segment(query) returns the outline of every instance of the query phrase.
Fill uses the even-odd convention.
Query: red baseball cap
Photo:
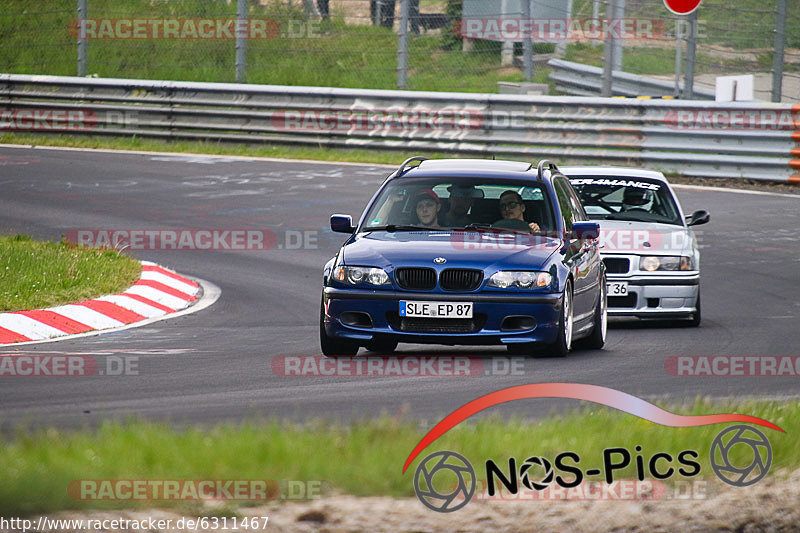
[[[424,197],[428,197],[434,200],[437,204],[441,204],[441,201],[437,194],[431,189],[424,189],[416,193],[415,198],[415,203]]]

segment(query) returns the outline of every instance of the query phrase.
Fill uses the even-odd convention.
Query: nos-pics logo
[[[769,441],[765,434],[755,428],[744,425],[736,425],[728,428],[719,433],[712,443],[710,454],[710,461],[712,469],[719,479],[732,486],[743,487],[753,485],[762,479],[770,469],[772,461],[772,449]],[[744,468],[736,466],[730,459],[730,450],[737,445],[750,446],[753,457],[752,462]]]
[[[603,468],[582,470],[578,466],[580,459],[574,452],[565,452],[556,457],[555,465],[545,457],[530,457],[520,464],[513,458],[509,460],[509,471],[504,473],[493,460],[486,461],[485,470],[489,497],[494,497],[501,485],[512,494],[518,494],[521,485],[530,490],[543,491],[555,482],[563,488],[573,488],[592,475],[604,474],[606,483],[613,483],[613,471],[625,468],[632,464],[630,451],[620,448],[609,448],[603,452]],[[426,456],[418,465],[414,475],[414,489],[419,500],[431,510],[446,513],[457,511],[468,504],[476,493],[477,479],[473,466],[463,455],[450,451],[439,451]],[[712,469],[718,478],[727,484],[738,487],[750,486],[761,480],[769,471],[772,461],[772,449],[768,438],[759,430],[747,425],[737,425],[725,429],[716,436],[711,445],[710,458]],[[661,452],[651,456],[649,463],[652,476],[658,479],[666,479],[674,473],[676,469],[662,465],[663,471],[659,474],[656,467],[660,461],[668,466],[672,459],[668,454]],[[731,459],[731,450],[736,446],[748,446],[752,453],[752,461],[747,465],[742,465]],[[680,468],[683,475],[699,475],[700,464],[689,460],[685,465],[696,466],[690,473]],[[637,456],[637,474],[640,481],[645,478],[644,465],[648,460],[640,461]],[[562,460],[565,456],[571,458],[573,462],[567,466],[563,466]],[[681,454],[699,455],[690,449]],[[559,473],[567,473],[570,480],[566,481]],[[563,467],[565,472],[559,472],[559,466]]]
[[[446,513],[456,511],[467,505],[475,493],[476,485],[475,471],[467,459],[462,455],[449,451],[440,451],[429,455],[418,465],[414,477],[414,488],[418,498],[426,506],[434,511]]]
[[[709,458],[712,469],[718,478],[729,485],[743,487],[755,484],[768,473],[772,462],[772,448],[765,434],[753,426],[760,426],[783,432],[782,428],[764,419],[749,415],[730,413],[703,415],[677,415],[627,393],[601,386],[575,383],[538,383],[510,387],[484,395],[463,405],[445,417],[424,436],[407,457],[403,467],[404,473],[426,448],[451,429],[477,413],[493,406],[520,399],[553,398],[582,400],[607,406],[663,426],[688,428],[718,424],[739,423],[722,430],[711,443]],[[615,472],[634,466],[639,482],[649,476],[657,480],[664,480],[676,475],[692,477],[700,474],[699,452],[686,449],[674,456],[664,452],[644,451],[640,445],[633,451],[621,447],[604,449],[600,462],[587,466],[575,452],[562,452],[553,459],[533,456],[521,462],[511,457],[506,467],[488,459],[485,464],[485,476],[489,497],[500,484],[516,495],[521,482],[528,489],[541,491],[555,483],[563,488],[577,487],[584,479],[600,476],[607,485],[613,482]],[[424,505],[437,512],[453,512],[465,506],[474,495],[478,484],[474,468],[464,456],[451,451],[439,451],[425,457],[416,468],[413,482],[416,494]],[[742,455],[748,446],[750,453]],[[534,473],[542,471],[539,479]]]

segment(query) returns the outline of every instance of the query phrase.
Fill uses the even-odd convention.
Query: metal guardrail
[[[557,59],[551,59],[546,64],[553,69],[549,76],[550,81],[556,83],[556,90],[561,93],[582,96],[596,96],[601,94],[603,82],[603,68]],[[612,94],[618,96],[634,97],[639,96],[670,96],[674,94],[675,88],[674,81],[663,80],[621,71],[612,71]],[[715,92],[704,88],[693,87],[692,94],[696,100],[715,100]]]
[[[406,152],[431,151],[483,157],[500,156],[527,160],[546,158],[562,163],[615,164],[651,168],[686,176],[740,178],[779,181],[800,181],[800,107],[785,104],[623,99],[423,92],[112,79],[0,74],[0,130],[240,142],[390,150]]]

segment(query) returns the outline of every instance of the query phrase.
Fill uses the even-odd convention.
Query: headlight
[[[694,266],[692,258],[687,256],[645,256],[640,259],[640,270],[651,271],[674,271],[681,270],[683,271],[694,270]]]
[[[500,271],[491,276],[486,286],[492,287],[503,288],[516,287],[525,289],[546,287],[551,284],[552,280],[551,274],[547,272],[509,271]]]
[[[333,276],[338,281],[354,285],[366,284],[375,286],[386,285],[390,283],[388,275],[383,269],[378,268],[347,266],[339,266],[334,269]]]

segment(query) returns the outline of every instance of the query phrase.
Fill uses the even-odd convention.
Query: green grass
[[[93,149],[109,149],[220,155],[229,155],[253,157],[266,157],[284,159],[302,159],[322,161],[398,165],[408,157],[419,155],[431,158],[451,158],[466,157],[490,158],[472,153],[439,152],[420,150],[416,149],[412,152],[402,145],[396,150],[384,149],[355,149],[312,147],[301,147],[289,145],[271,145],[192,141],[164,141],[156,139],[128,138],[115,138],[94,136],[51,135],[43,134],[0,134],[0,144],[11,144],[41,146],[58,146]],[[501,159],[514,159],[513,157],[497,156]]]
[[[403,160],[411,155],[421,155],[431,158],[477,157],[473,154],[461,154],[417,151],[411,152],[407,151],[309,148],[290,146],[252,146],[228,143],[180,142],[166,142],[158,140],[144,140],[140,138],[126,138],[114,139],[106,137],[51,135],[7,134],[0,136],[0,143],[42,146],[58,146],[99,149],[133,150],[218,155],[231,155],[253,157],[266,157],[282,159],[296,159],[373,164],[399,165]],[[706,179],[696,178],[683,178],[669,172],[664,173],[676,183],[687,183],[734,188],[750,188],[763,191],[767,182],[752,180],[713,178]],[[770,183],[768,188],[778,188],[784,192],[795,192],[798,186],[791,184],[778,184]]]
[[[625,47],[623,54],[623,71],[652,74],[674,74],[674,50],[656,48],[636,47]],[[586,43],[576,43],[567,48],[565,59],[571,61],[599,67],[603,67],[603,46]]]
[[[623,53],[623,71],[647,75],[674,75],[675,69],[675,48],[639,47],[633,47],[625,46]],[[721,73],[741,71],[750,71],[761,69],[768,70],[771,66],[771,54],[760,54],[755,61],[733,56],[727,58],[714,56],[699,52],[696,59],[697,63],[696,73]],[[603,67],[603,46],[586,43],[576,43],[567,47],[566,60],[599,67]],[[790,71],[793,67],[789,64],[786,70]]]
[[[273,19],[285,30],[303,20],[311,24],[311,37],[256,39],[247,41],[247,83],[392,89],[397,87],[397,34],[391,29],[352,23],[353,12],[334,7],[329,21],[307,20],[299,1],[289,7],[284,0],[272,0],[265,5],[250,2],[249,17]],[[90,39],[88,47],[88,74],[101,77],[227,82],[234,82],[234,40],[180,39]],[[0,19],[0,72],[32,74],[76,75],[77,39],[68,29],[76,20],[75,0],[55,0],[34,7],[26,0],[6,0]],[[439,32],[409,36],[408,89],[438,91],[497,92],[497,81],[524,81],[519,68],[500,66],[500,43],[477,41],[472,52],[461,52],[462,43],[449,27]],[[705,0],[699,16],[704,23],[697,56],[697,74],[771,69],[770,55],[773,44],[774,6],[753,0],[744,0],[733,7],[725,0]],[[191,2],[153,2],[149,0],[90,0],[89,19],[161,18],[235,18],[235,3],[207,0]],[[668,75],[674,73],[674,47],[626,47],[623,56],[623,69],[636,73]],[[627,17],[665,18],[667,34],[674,33],[674,24],[661,2],[628,5]],[[572,42],[567,48],[567,59],[600,66],[602,62],[602,46]],[[786,45],[788,49],[800,47],[800,32],[788,31],[799,23],[800,0],[789,0]],[[707,46],[757,51],[755,61],[727,53],[703,53]],[[591,17],[592,2],[577,1],[573,12],[575,17]],[[537,66],[533,81],[546,84],[550,68]],[[446,7],[452,19],[459,19],[458,3],[449,2]],[[424,11],[443,9],[444,1],[423,6]],[[553,47],[545,43],[535,43],[539,52]],[[668,36],[662,41],[669,44],[672,38]]]
[[[312,147],[300,147],[288,145],[246,145],[239,143],[225,143],[190,141],[182,142],[171,142],[138,138],[114,138],[93,136],[12,134],[0,135],[0,144],[14,144],[44,146],[60,146],[82,148],[130,150],[190,153],[216,155],[230,155],[314,160],[399,165],[405,158],[410,157],[405,149],[392,150],[334,149]],[[452,153],[436,152],[424,152],[415,150],[412,155],[423,155],[434,158],[456,157]]]
[[[247,42],[247,81],[251,83],[393,89],[397,87],[397,34],[391,29],[346,23],[344,11],[334,9],[328,22],[313,21],[311,38],[254,39]],[[90,39],[88,47],[88,74],[102,77],[233,82],[235,53],[233,40],[178,39]],[[46,7],[31,8],[28,0],[6,0],[0,19],[0,72],[76,76],[77,44],[67,28],[76,17],[74,0],[51,0]],[[497,92],[497,81],[522,81],[519,69],[501,69],[499,47],[480,47],[469,55],[447,50],[445,36],[438,33],[409,36],[409,90]],[[235,18],[237,5],[215,0],[191,2],[152,2],[148,0],[90,0],[89,19],[152,18]],[[273,0],[264,7],[250,2],[249,17],[274,19],[285,29],[306,19],[300,1],[289,7],[286,2]]]
[[[397,86],[397,35],[393,30],[346,21],[353,14],[334,7],[329,21],[313,21],[312,38],[251,39],[247,44],[247,81],[252,83],[393,89]],[[178,39],[90,39],[88,74],[103,77],[234,82],[234,44],[232,40]],[[55,0],[32,8],[28,0],[6,0],[0,19],[0,72],[75,76],[77,51],[76,38],[67,30],[76,18],[74,0]],[[742,0],[733,7],[725,0],[705,0],[699,15],[704,24],[697,59],[697,72],[726,72],[771,68],[770,53],[773,45],[774,5],[753,0]],[[464,54],[450,27],[439,33],[409,35],[409,90],[496,92],[498,81],[523,81],[519,68],[501,68],[499,43],[477,42],[474,51]],[[90,0],[88,18],[235,18],[235,4],[211,0],[191,2],[152,2],[148,0]],[[625,47],[623,68],[635,73],[673,74],[674,48]],[[284,29],[306,19],[300,1],[289,7],[285,1],[273,0],[264,6],[250,3],[249,17],[274,19]],[[628,6],[626,17],[664,17],[668,34],[674,32],[674,24],[659,1]],[[595,65],[602,64],[602,47],[573,42],[568,47],[568,59]],[[788,31],[799,23],[800,0],[789,0],[786,48],[800,48],[800,32]],[[706,45],[744,50],[761,50],[755,62],[724,53],[711,56],[702,52]],[[576,17],[591,16],[592,2],[577,1],[573,12]],[[538,67],[533,82],[547,83],[548,68]],[[457,3],[448,3],[449,16],[458,19]],[[444,2],[430,4],[423,10],[442,9]]]
[[[405,475],[400,472],[406,457],[429,428],[386,416],[345,426],[325,422],[302,425],[262,421],[183,429],[148,422],[106,423],[97,429],[73,433],[51,429],[28,433],[19,432],[0,448],[0,467],[4,481],[0,486],[0,515],[13,515],[73,508],[99,508],[164,505],[160,502],[81,502],[69,498],[65,488],[74,479],[260,479],[324,481],[338,491],[360,496],[374,495],[413,496],[412,478],[418,459]],[[480,479],[484,460],[491,459],[504,464],[513,456],[521,460],[535,454],[551,458],[563,451],[577,451],[585,468],[601,465],[602,449],[616,445],[632,449],[640,444],[647,457],[657,452],[677,453],[688,448],[699,452],[703,478],[712,479],[707,457],[712,439],[727,425],[686,428],[662,427],[627,414],[603,408],[588,407],[565,414],[553,415],[539,421],[506,420],[490,417],[456,427],[425,450],[420,458],[440,449],[460,452],[472,462]],[[786,434],[764,428],[773,448],[774,461],[770,475],[781,475],[800,466],[800,402],[739,402],[722,405],[698,400],[692,406],[663,406],[679,414],[702,414],[735,412],[762,417],[786,429]],[[534,414],[536,403],[517,403],[519,410]],[[618,473],[617,478],[634,478],[634,468]]]
[[[24,234],[11,237],[0,236],[0,312],[34,309],[79,301],[123,290],[135,282],[142,268],[139,263],[112,250],[78,248],[68,243],[37,242]]]
[[[777,0],[740,0],[733,2],[726,0],[703,0],[699,8],[698,17],[702,24],[701,29],[700,43],[728,47],[738,50],[773,47]],[[626,17],[660,18],[665,20],[666,31],[670,35],[674,35],[674,22],[661,1],[645,1],[643,2],[627,2],[626,7]],[[797,24],[800,13],[800,0],[787,0],[786,47],[791,48],[800,48],[800,32],[790,30]],[[576,0],[573,9],[573,17],[591,17],[593,0]]]

